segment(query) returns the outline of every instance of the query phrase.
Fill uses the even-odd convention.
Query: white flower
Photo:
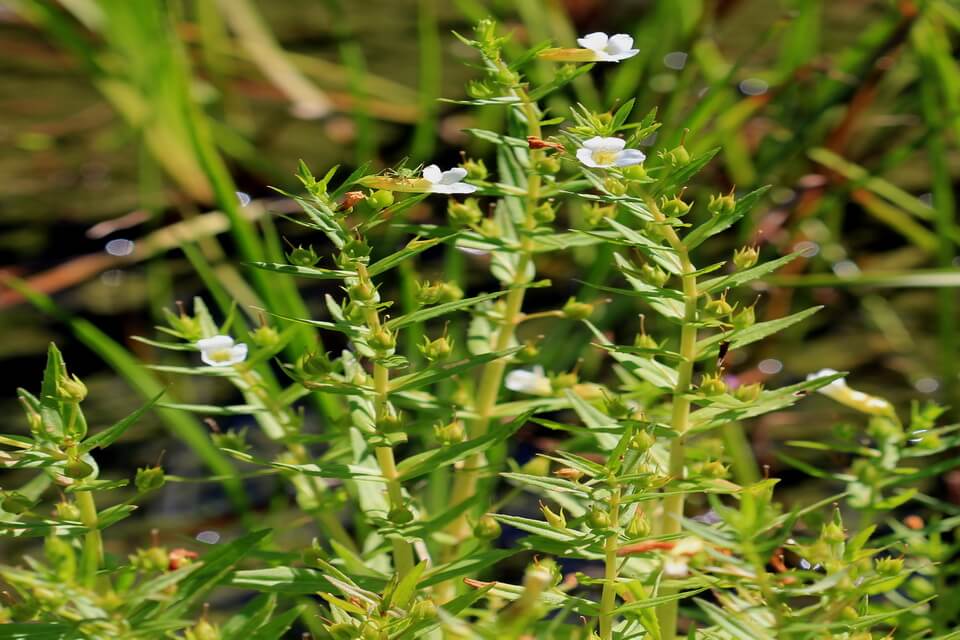
[[[459,167],[455,167],[447,171],[441,171],[437,165],[433,164],[424,168],[422,177],[430,183],[430,191],[434,193],[449,194],[466,194],[475,192],[478,187],[461,182],[466,176],[468,172],[464,169]]]
[[[618,34],[610,36],[602,32],[594,32],[576,40],[581,47],[594,51],[596,61],[611,62],[617,62],[634,56],[640,51],[633,48],[633,38],[626,34]]]
[[[247,345],[243,343],[236,343],[232,337],[224,335],[218,335],[197,341],[197,346],[200,350],[202,360],[205,364],[216,367],[233,365],[245,361],[248,350]]]
[[[546,396],[552,394],[552,386],[549,380],[545,375],[544,369],[540,366],[536,366],[533,370],[516,369],[510,372],[506,377],[505,382],[505,386],[512,391],[534,395]]]
[[[878,415],[892,415],[894,412],[893,408],[887,400],[850,388],[847,384],[845,378],[839,378],[818,389],[819,392],[840,403],[867,414]],[[838,374],[838,371],[827,368],[806,376],[808,381]]]
[[[620,138],[595,136],[583,142],[583,146],[575,152],[577,157],[585,166],[596,168],[623,167],[640,164],[647,158],[643,152],[633,149],[625,149],[625,141]]]

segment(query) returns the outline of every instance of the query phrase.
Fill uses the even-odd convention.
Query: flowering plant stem
[[[646,202],[657,223],[661,224],[665,237],[678,256],[682,272],[681,278],[684,303],[684,315],[680,339],[680,359],[677,369],[677,382],[673,392],[671,425],[677,436],[670,441],[668,476],[674,479],[683,479],[686,454],[686,443],[691,403],[689,397],[696,354],[697,334],[698,292],[695,267],[690,260],[688,250],[652,198],[646,198]],[[676,492],[663,499],[660,533],[665,535],[681,533],[685,494]],[[663,638],[671,639],[675,636],[678,612],[678,601],[674,600],[659,606],[656,613]],[[674,593],[676,589],[668,589],[662,595]]]
[[[96,576],[102,561],[102,541],[100,531],[98,527],[98,515],[92,491],[76,491],[76,503],[80,513],[81,522],[88,529],[83,541],[81,568],[84,584],[91,589],[95,586]]]
[[[599,619],[600,635],[602,640],[612,640],[613,636],[614,613],[616,597],[616,584],[618,576],[618,561],[617,552],[620,534],[620,502],[621,494],[620,487],[616,486],[613,491],[610,501],[609,515],[612,531],[607,538],[604,546],[605,564],[604,581],[601,598]]]
[[[508,348],[513,337],[516,324],[520,321],[525,293],[526,272],[532,260],[532,244],[527,234],[522,233],[520,251],[514,275],[513,287],[506,296],[505,308],[493,347],[494,352]],[[475,408],[477,417],[470,425],[470,438],[476,438],[485,435],[488,429],[491,415],[496,405],[507,363],[507,359],[498,359],[486,364],[481,371]],[[475,495],[480,470],[485,460],[482,452],[469,457],[455,479],[451,503],[459,504]],[[535,226],[534,212],[540,200],[541,177],[535,168],[543,151],[532,149],[530,153],[525,208],[524,232],[532,230]],[[521,101],[520,108],[527,122],[529,136],[541,137],[540,115],[536,104],[522,88],[518,87],[512,91]],[[450,531],[459,542],[470,534],[468,516],[464,514],[452,524]],[[455,553],[455,546],[449,549],[450,557]],[[444,601],[452,594],[444,592]]]

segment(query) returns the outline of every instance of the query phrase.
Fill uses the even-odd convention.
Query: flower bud
[[[644,538],[648,536],[652,529],[651,525],[643,510],[638,508],[628,524],[626,530],[627,533],[630,538]]]
[[[353,237],[341,249],[341,254],[338,259],[340,262],[341,266],[350,266],[353,262],[366,260],[369,256],[371,252],[371,248],[365,239]]]
[[[465,437],[465,431],[462,422],[457,419],[445,425],[439,424],[434,426],[434,433],[440,443],[445,446],[459,443],[463,441]]]
[[[453,199],[448,200],[447,215],[452,226],[469,226],[477,224],[483,219],[483,214],[476,198],[469,197],[461,202]]]
[[[756,320],[755,313],[755,306],[751,306],[743,308],[740,312],[733,315],[731,322],[736,329],[744,329],[754,325]]]
[[[578,469],[568,467],[564,467],[554,471],[554,475],[563,479],[578,482],[584,476],[584,472]]]
[[[763,383],[753,383],[738,386],[734,391],[734,396],[739,400],[746,403],[751,403],[757,400],[763,390]]]
[[[699,388],[702,393],[707,396],[713,396],[722,394],[727,391],[727,386],[722,378],[722,374],[718,372],[711,374],[704,374],[700,383]]]
[[[372,301],[376,294],[376,290],[367,279],[361,279],[347,288],[347,292],[351,300],[359,304],[363,304]]]
[[[12,514],[21,514],[30,510],[35,502],[25,495],[16,491],[4,492],[2,501],[0,505],[5,512]]]
[[[57,382],[57,393],[65,402],[79,403],[83,401],[87,395],[87,389],[83,382],[74,374],[70,376],[65,375],[60,377]]]
[[[470,97],[478,99],[483,99],[495,97],[497,94],[495,90],[486,82],[481,80],[472,80],[467,83],[466,91]]]
[[[418,345],[418,349],[428,361],[432,362],[445,359],[451,354],[453,347],[452,340],[444,335],[432,341],[424,335],[422,344]]]
[[[377,417],[376,424],[376,429],[382,433],[396,433],[402,430],[403,424],[402,415],[394,410],[390,409]]]
[[[562,312],[566,318],[574,320],[583,320],[590,317],[594,310],[594,306],[589,303],[581,302],[577,301],[575,297],[570,297],[562,309]]]
[[[682,143],[673,149],[665,152],[661,152],[660,157],[667,163],[674,167],[681,167],[689,164],[691,157],[688,151]]]
[[[647,349],[654,350],[659,349],[659,344],[652,337],[645,333],[638,333],[634,340],[634,346],[641,349]]]
[[[577,373],[572,371],[549,376],[552,390],[556,392],[573,387],[579,383],[579,379]]]
[[[195,626],[187,630],[185,636],[186,640],[221,640],[221,635],[218,627],[209,622],[206,617],[202,617]]]
[[[163,469],[157,465],[156,467],[138,468],[135,478],[135,486],[139,492],[144,493],[161,488],[165,483],[165,475]]]
[[[521,472],[528,475],[543,477],[547,476],[550,472],[550,460],[541,456],[535,456],[521,467]]]
[[[460,165],[460,167],[467,171],[466,179],[473,181],[482,181],[486,180],[489,174],[487,167],[482,159],[465,159]]]
[[[843,530],[842,526],[834,522],[830,522],[822,526],[820,538],[823,541],[830,544],[839,544],[845,542],[846,538],[846,534]]]
[[[332,372],[334,368],[333,363],[326,353],[317,352],[313,353],[308,352],[301,355],[298,359],[296,365],[296,370],[307,377],[317,377],[326,375]]]
[[[393,192],[386,190],[376,190],[368,198],[368,202],[375,210],[380,211],[394,204],[395,198]]]
[[[431,599],[423,599],[414,603],[410,610],[410,613],[413,618],[419,620],[427,620],[436,617],[438,610],[435,602]]]
[[[588,513],[587,522],[589,527],[593,530],[603,530],[608,529],[611,525],[611,519],[609,514],[607,511],[596,506],[593,506]]]
[[[446,303],[460,301],[464,296],[464,291],[454,282],[447,281],[439,283],[438,295],[437,299],[439,303]]]
[[[485,514],[478,521],[474,528],[474,534],[477,538],[487,540],[494,540],[499,538],[502,532],[501,524],[490,514]]]
[[[492,218],[484,218],[479,225],[479,231],[483,237],[494,239],[498,239],[502,236],[502,232],[497,222]]]
[[[57,518],[61,520],[72,521],[80,521],[81,517],[79,508],[73,503],[64,500],[56,504],[55,509]]]
[[[183,548],[177,548],[170,551],[167,558],[168,560],[168,564],[167,569],[170,571],[175,571],[182,567],[190,564],[199,557],[199,554],[193,551]]]
[[[670,277],[668,273],[656,266],[645,262],[640,268],[638,274],[641,280],[649,285],[661,288],[666,284]]]
[[[250,333],[250,340],[257,346],[263,348],[270,348],[275,346],[279,343],[280,337],[276,329],[268,325],[262,325]]]
[[[647,182],[649,178],[643,164],[638,164],[622,168],[621,172],[624,178],[631,181]]]
[[[585,209],[585,220],[591,227],[600,224],[606,218],[616,216],[616,205],[612,204],[605,205],[598,202],[594,202]]]
[[[722,296],[716,300],[708,298],[704,306],[705,313],[712,317],[717,318],[723,317],[729,315],[733,310],[732,306],[726,301],[725,296]]]
[[[73,457],[68,459],[64,466],[64,475],[70,478],[77,479],[85,478],[92,474],[94,470],[93,466],[78,457]]]
[[[714,215],[729,215],[736,209],[736,201],[731,192],[730,194],[722,195],[710,196],[708,203],[708,210]]]
[[[703,477],[715,479],[725,478],[728,475],[729,471],[726,465],[717,460],[710,460],[699,464],[697,470]]]
[[[604,179],[603,186],[607,192],[615,196],[621,196],[625,194],[627,190],[627,186],[620,180],[611,176]]]
[[[390,330],[382,326],[375,331],[371,333],[367,340],[368,345],[375,351],[380,352],[387,352],[395,348],[396,344],[396,340],[395,336]]]
[[[539,349],[536,343],[532,340],[526,340],[523,346],[516,356],[520,361],[527,362],[535,361],[539,354]]]
[[[668,217],[680,217],[689,212],[691,205],[683,201],[680,197],[676,196],[669,198],[665,196],[661,199],[660,208],[661,212]]]
[[[535,169],[538,173],[551,175],[559,172],[561,168],[561,162],[557,157],[550,155],[552,156],[544,156],[536,160],[535,165]]]
[[[631,407],[618,395],[610,397],[608,396],[604,396],[604,403],[607,414],[616,419],[625,418],[631,414]]]
[[[286,254],[287,260],[291,265],[303,267],[313,267],[321,260],[310,244],[305,248],[299,245]]]
[[[542,502],[540,502],[540,509],[547,523],[552,527],[558,529],[565,529],[567,523],[561,506],[559,514],[555,513],[546,505]]]
[[[642,452],[646,452],[655,444],[656,440],[654,435],[644,430],[636,432],[632,437],[630,443],[630,447],[635,450]]]
[[[412,511],[405,506],[402,506],[391,509],[386,517],[390,522],[396,525],[404,525],[413,521],[414,515]]]
[[[550,202],[545,202],[533,209],[532,214],[533,219],[538,223],[543,224],[548,224],[554,221],[556,217],[556,209]]]
[[[734,251],[733,258],[733,262],[736,268],[740,270],[751,268],[758,262],[759,256],[759,250],[753,246],[745,246]]]
[[[344,194],[343,199],[337,207],[337,211],[350,211],[359,203],[366,199],[367,195],[362,191],[349,191]]]
[[[875,559],[875,569],[878,574],[886,576],[894,576],[899,574],[902,572],[904,564],[904,558],[884,557]]]

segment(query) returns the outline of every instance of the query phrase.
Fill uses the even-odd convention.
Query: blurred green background
[[[913,398],[958,404],[958,293],[960,270],[955,202],[960,124],[960,4],[946,0],[519,0],[508,2],[470,0],[9,0],[0,3],[0,329],[0,412],[19,429],[14,388],[38,384],[47,341],[56,340],[92,392],[86,406],[95,424],[116,420],[167,384],[181,402],[216,403],[223,389],[213,383],[167,379],[138,367],[137,359],[155,361],[158,354],[129,336],[151,336],[161,310],[196,295],[297,312],[298,296],[248,272],[240,263],[313,238],[281,217],[295,208],[269,186],[296,190],[293,173],[300,158],[321,174],[331,165],[387,167],[399,162],[455,164],[461,150],[482,158],[491,150],[462,132],[465,127],[497,128],[503,114],[495,107],[470,111],[437,98],[461,98],[475,62],[453,35],[486,15],[498,17],[518,48],[550,39],[566,47],[587,31],[631,32],[641,53],[627,62],[599,67],[547,106],[558,115],[577,102],[601,111],[636,97],[636,119],[656,105],[664,125],[649,154],[684,141],[693,152],[722,149],[688,197],[774,185],[763,204],[734,231],[704,250],[703,265],[728,258],[733,247],[755,242],[771,257],[802,249],[806,256],[758,287],[760,317],[774,318],[816,303],[826,306],[814,319],[753,349],[731,355],[732,374],[778,386],[825,366],[852,372],[850,383],[906,407]],[[129,434],[121,468],[152,464],[163,449],[170,473],[197,476],[203,463],[223,471],[224,458],[210,446],[202,420],[169,410],[158,412]],[[781,467],[773,455],[782,440],[819,433],[843,415],[819,397],[754,424],[750,435],[761,462]],[[608,255],[589,249],[538,266],[554,282],[616,280]],[[223,504],[180,490],[164,492],[157,519],[188,511],[198,521],[223,515]],[[605,326],[635,321],[634,301],[611,304]],[[453,264],[481,286],[487,267],[462,256]],[[577,351],[558,340],[560,348],[546,354],[558,368],[572,366]],[[414,222],[444,215],[440,200],[410,213]],[[941,488],[959,503],[960,483],[945,482]],[[552,68],[533,66],[532,79],[547,78]],[[310,307],[320,293],[305,287],[301,295]]]

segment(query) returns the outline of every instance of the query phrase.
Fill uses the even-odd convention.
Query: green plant
[[[236,459],[288,481],[316,539],[310,548],[258,554],[258,568],[234,568],[235,562],[267,542],[265,532],[250,534],[183,569],[151,565],[166,595],[159,603],[125,602],[106,628],[81,611],[80,633],[155,637],[191,626],[192,637],[279,637],[298,614],[315,634],[338,638],[756,638],[952,637],[953,600],[931,598],[953,580],[951,533],[958,517],[913,484],[957,466],[955,426],[935,427],[939,408],[915,408],[906,426],[888,401],[846,387],[843,374],[826,370],[778,390],[738,383],[728,372],[728,354],[802,322],[818,309],[760,322],[743,287],[792,262],[798,253],[762,262],[758,247],[745,246],[720,263],[698,264],[701,246],[732,227],[755,207],[767,190],[721,193],[697,204],[684,191],[719,150],[692,151],[683,135],[648,158],[639,148],[660,128],[655,111],[633,120],[634,99],[604,113],[578,106],[566,117],[547,117],[542,101],[589,72],[595,63],[625,59],[637,52],[624,39],[584,38],[580,49],[537,46],[513,58],[492,21],[482,21],[464,43],[476,51],[484,70],[464,104],[505,110],[506,132],[472,129],[469,134],[496,147],[496,171],[469,157],[453,170],[401,166],[375,175],[360,167],[334,187],[336,167],[319,178],[301,164],[302,194],[288,194],[304,211],[294,222],[310,229],[319,247],[292,247],[285,262],[249,259],[264,293],[263,323],[251,331],[228,304],[219,325],[201,299],[167,316],[166,340],[141,339],[157,348],[198,355],[202,363],[153,366],[168,374],[222,378],[243,397],[243,405],[166,405],[170,408],[217,416],[251,415],[268,442],[253,448],[240,429],[212,434],[213,443]],[[744,421],[788,408],[816,390],[868,417],[866,430],[840,429],[831,450],[851,454],[850,472],[828,476],[838,493],[788,507],[775,494],[777,479],[762,477],[742,432]],[[77,387],[53,349],[41,398],[25,395],[35,439],[6,438],[24,460],[49,455],[44,473],[55,478],[70,464],[88,486],[94,473],[77,427]],[[82,491],[77,541],[50,543],[49,563],[79,550],[78,570],[56,577],[100,599],[113,597],[126,567],[102,555],[99,529],[109,520]],[[536,277],[538,264],[574,250],[606,250],[627,287],[588,282],[563,305],[528,313],[527,297],[562,285]],[[181,619],[217,583],[264,592],[239,617],[261,621],[257,632],[232,618],[218,630],[206,616],[191,624]],[[496,288],[487,292],[437,276],[429,256],[442,246],[484,256]],[[327,283],[320,320],[271,307],[268,283],[295,277]],[[544,372],[538,350],[556,326],[590,336],[593,344],[571,370]],[[23,589],[24,607],[13,617],[56,625],[72,619],[59,607]],[[554,432],[559,442],[524,462],[512,447],[519,429]],[[403,217],[434,195],[449,195],[446,221],[406,222]],[[268,622],[279,595],[321,597],[319,617],[294,607]],[[600,291],[633,308],[629,325],[606,323]],[[949,517],[901,526],[894,510],[913,503]],[[519,580],[488,580],[491,565],[521,561]],[[530,82],[526,68],[559,63],[545,83]],[[505,548],[497,545],[506,527],[529,535]],[[31,508],[34,495],[9,493],[10,506]],[[152,489],[162,474],[146,470],[136,488]],[[807,461],[784,458],[811,475],[827,476]],[[917,470],[904,462],[939,455],[937,463]],[[14,530],[40,531],[42,520],[30,518]],[[304,412],[302,401],[322,397],[317,414]],[[38,567],[18,576],[29,581],[51,570]],[[50,444],[50,426],[71,425]]]

